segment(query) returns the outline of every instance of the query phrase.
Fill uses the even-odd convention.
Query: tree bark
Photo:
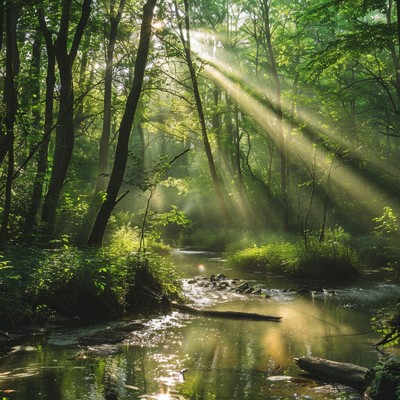
[[[51,37],[51,33],[47,28],[43,13],[39,9],[38,13],[40,30],[45,40],[47,57],[45,103],[45,113],[43,131],[44,131],[43,140],[40,146],[37,158],[37,166],[35,179],[29,208],[25,220],[25,229],[28,234],[34,231],[36,224],[36,220],[42,199],[43,191],[43,184],[47,171],[47,166],[48,150],[53,122],[53,106],[55,82],[55,57],[53,45]]]
[[[281,317],[272,316],[263,314],[242,312],[228,311],[206,310],[201,310],[185,305],[174,302],[171,302],[171,307],[187,313],[193,314],[206,317],[223,318],[259,321],[265,321],[280,322]]]
[[[125,0],[120,0],[117,13],[114,17],[115,0],[112,0],[110,6],[110,30],[108,38],[106,57],[105,79],[103,113],[103,122],[102,133],[100,142],[98,168],[98,176],[96,186],[96,193],[106,189],[108,180],[105,175],[109,173],[108,159],[108,155],[111,127],[112,107],[112,88],[113,76],[114,54],[118,27],[122,14],[125,3]]]
[[[185,25],[186,40],[183,30],[183,27],[180,21],[179,13],[176,1],[174,3],[179,26],[179,34],[184,50],[185,58],[189,71],[198,115],[201,128],[203,143],[205,149],[212,182],[219,206],[226,225],[233,227],[234,223],[224,199],[216,168],[208,136],[204,112],[195,70],[191,54],[190,30],[189,9],[188,0],[184,0],[185,15],[184,19]]]
[[[62,13],[60,23],[60,28],[54,46],[55,55],[60,74],[60,99],[58,117],[58,123],[56,131],[56,138],[50,182],[43,206],[42,215],[43,233],[46,239],[51,239],[54,232],[58,202],[72,156],[74,144],[74,126],[73,111],[74,99],[73,88],[72,69],[83,34],[86,25],[90,14],[92,0],[84,0],[82,7],[82,13],[75,32],[69,53],[69,39],[68,35],[72,0],[63,0],[62,5]]]
[[[319,378],[325,381],[344,384],[355,388],[362,389],[367,387],[371,378],[371,371],[367,368],[362,367],[354,364],[348,363],[337,362],[317,357],[301,357],[295,359],[296,364],[302,369]]]
[[[103,202],[98,213],[88,240],[88,245],[101,246],[108,221],[115,206],[118,201],[117,198],[122,183],[128,157],[128,145],[133,123],[140,97],[150,45],[151,31],[154,10],[157,0],[148,0],[143,8],[143,15],[138,50],[134,70],[134,76],[131,89],[126,104],[125,110],[120,125],[114,163],[106,193],[106,198]]]
[[[19,71],[19,56],[17,44],[17,24],[19,16],[19,7],[8,7],[6,11],[6,71],[4,89],[4,102],[6,109],[4,120],[5,136],[5,143],[1,143],[4,148],[4,157],[8,154],[8,160],[5,190],[5,197],[0,234],[0,243],[5,242],[8,238],[8,227],[11,209],[12,190],[12,186],[14,170],[14,127],[18,106],[17,93],[15,79]],[[4,129],[0,126],[0,130]]]
[[[281,100],[281,85],[277,67],[275,55],[273,49],[271,37],[270,18],[270,5],[268,4],[268,0],[263,0],[263,11],[266,47],[266,51],[269,57],[271,72],[275,88],[275,96],[273,100],[276,115],[278,122],[277,127],[278,147],[280,155],[280,182],[282,197],[283,227],[284,232],[289,232],[289,214],[287,172],[287,155],[285,139],[283,128],[283,118]]]

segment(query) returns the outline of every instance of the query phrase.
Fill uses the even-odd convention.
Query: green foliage
[[[391,207],[386,206],[383,210],[383,213],[381,217],[374,218],[373,221],[377,223],[377,225],[374,230],[374,232],[377,236],[384,235],[388,235],[390,236],[395,234],[399,230],[399,226],[398,217]]]
[[[9,246],[0,259],[0,314],[3,326],[18,323],[29,318],[37,322],[51,321],[57,313],[73,317],[90,318],[121,315],[127,307],[128,294],[133,291],[145,268],[147,275],[146,285],[154,287],[154,292],[159,293],[163,292],[175,295],[180,292],[172,261],[167,257],[161,257],[147,253],[139,257],[132,251],[137,243],[130,228],[116,232],[109,246],[101,248],[78,248],[69,244],[66,237],[54,244],[55,248],[49,249],[21,246]]]
[[[399,236],[399,227],[398,216],[391,207],[384,207],[383,214],[379,217],[372,219],[375,224],[372,234],[363,236],[357,239],[357,248],[363,261],[373,267],[385,267],[389,270],[394,272],[398,276],[400,267],[399,262],[400,255]]]
[[[381,334],[384,339],[378,344],[381,346],[390,346],[395,345],[400,343],[400,305],[398,302],[395,306],[389,307],[384,308],[378,311],[371,319],[371,324],[373,328],[377,333]]]
[[[359,275],[356,266],[358,262],[355,252],[350,246],[350,236],[344,232],[340,227],[339,229],[327,230],[324,241],[320,242],[319,238],[314,236],[310,236],[307,248],[303,246],[299,246],[299,252],[298,265],[291,271],[287,271],[297,276],[304,277],[334,278],[339,279],[351,276]]]
[[[260,247],[256,246],[236,252],[228,258],[228,263],[234,267],[243,268],[263,268],[270,272],[282,272],[286,270],[292,270],[297,265],[297,250],[296,245],[289,243],[272,243]]]
[[[136,275],[132,289],[135,291],[137,289],[146,291],[157,298],[162,294],[165,294],[171,297],[176,297],[180,295],[181,288],[175,268],[171,258],[152,253],[139,253],[131,257],[129,262],[130,268],[136,271]]]
[[[374,377],[368,389],[368,393],[372,398],[377,400],[396,399],[400,398],[400,364],[395,358],[391,357],[385,360],[381,360],[373,369]]]
[[[23,294],[21,282],[22,278],[15,268],[8,259],[4,257],[4,255],[0,253],[0,320],[10,323],[12,325],[17,324],[31,314],[31,309],[23,300]]]
[[[293,243],[288,242],[274,243],[270,243],[260,246],[256,246],[235,252],[228,257],[228,263],[234,267],[245,268],[262,268],[271,272],[282,272],[286,274],[298,277],[328,278],[341,278],[358,274],[355,267],[356,259],[353,250],[349,247],[348,240],[348,236],[341,229],[327,232],[326,239],[321,244],[318,237],[310,237],[307,249],[301,239]]]
[[[183,247],[189,248],[195,250],[220,251],[224,251],[227,245],[232,242],[232,238],[234,234],[232,231],[225,229],[212,229],[202,228],[191,231],[186,231],[184,236],[182,237],[180,245]]]
[[[171,205],[171,210],[161,213],[153,212],[149,212],[148,219],[148,224],[146,233],[146,237],[148,241],[148,246],[151,248],[155,246],[159,247],[160,244],[162,244],[162,239],[163,233],[166,227],[173,225],[181,228],[186,227],[190,225],[190,220],[183,211],[178,210],[177,206]]]

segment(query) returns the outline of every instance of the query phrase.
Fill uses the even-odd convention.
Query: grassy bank
[[[350,246],[350,237],[340,230],[330,232],[322,242],[318,237],[310,236],[307,238],[307,242],[302,238],[296,238],[289,241],[280,241],[276,238],[272,241],[265,244],[255,244],[251,247],[228,252],[228,262],[232,267],[244,269],[249,268],[256,268],[265,270],[267,272],[281,273],[295,277],[308,278],[344,278],[358,275],[358,270],[359,260],[354,249]]]

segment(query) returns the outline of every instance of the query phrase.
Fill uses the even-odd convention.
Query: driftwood
[[[296,364],[303,370],[324,381],[339,383],[359,389],[365,389],[368,385],[372,377],[371,371],[367,368],[359,366],[354,364],[348,363],[337,362],[317,357],[303,357],[295,359]]]
[[[229,311],[200,310],[192,307],[174,302],[170,302],[171,307],[188,313],[206,317],[222,318],[239,319],[244,320],[263,321],[267,321],[280,322],[281,317],[252,313]]]

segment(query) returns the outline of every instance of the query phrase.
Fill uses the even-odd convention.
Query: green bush
[[[373,368],[374,377],[368,389],[368,393],[372,399],[379,400],[396,399],[400,399],[400,364],[394,358],[390,358],[387,360],[381,361]]]
[[[102,248],[79,248],[69,245],[66,237],[54,244],[56,248],[46,249],[30,246],[9,246],[0,257],[0,314],[2,326],[15,325],[24,320],[44,322],[53,318],[55,314],[62,314],[73,317],[77,316],[83,319],[116,316],[121,315],[128,307],[129,296],[141,285],[145,284],[156,294],[155,298],[160,297],[164,292],[173,295],[178,295],[179,289],[170,257],[162,257],[150,254],[138,256],[132,249],[132,241],[112,241],[109,246]]]
[[[270,244],[258,247],[256,246],[236,252],[228,257],[228,264],[239,268],[263,268],[270,272],[283,272],[291,269],[295,267],[297,259],[296,245],[289,243],[277,243],[275,244]]]
[[[224,251],[228,243],[232,242],[232,232],[228,230],[222,229],[211,230],[207,229],[199,229],[191,231],[188,230],[182,238],[180,243],[182,247],[189,248],[193,250],[201,250],[214,251],[219,252]]]
[[[325,236],[325,240],[321,243],[317,237],[309,236],[306,245],[303,239],[297,239],[295,243],[290,242],[272,243],[260,246],[256,246],[235,252],[228,256],[228,263],[234,267],[243,268],[263,268],[268,271],[273,272],[282,272],[289,275],[298,277],[331,278],[338,278],[356,275],[358,272],[355,266],[357,262],[354,251],[350,247],[348,243],[349,237],[341,229],[333,231],[329,231]]]

